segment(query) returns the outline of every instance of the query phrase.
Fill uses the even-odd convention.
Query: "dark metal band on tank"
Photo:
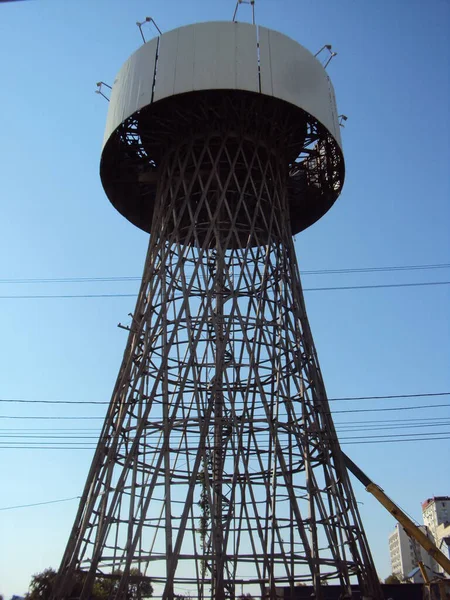
[[[296,234],[313,224],[329,210],[339,195],[344,182],[344,160],[338,144],[324,126],[303,110],[285,101],[254,93],[236,90],[214,90],[182,94],[157,102],[138,111],[122,123],[109,138],[103,150],[100,169],[103,186],[113,206],[131,222],[145,231],[150,232],[161,166],[166,158],[177,146],[196,138],[202,145],[216,135],[218,144],[225,135],[229,141],[245,138],[252,149],[256,145],[275,156],[285,174],[292,233]]]

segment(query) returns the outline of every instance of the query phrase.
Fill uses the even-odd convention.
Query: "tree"
[[[128,591],[127,598],[131,600],[140,600],[152,597],[153,593],[153,587],[150,578],[143,576],[139,570],[133,567],[130,571],[130,575],[128,587]]]
[[[49,600],[53,594],[56,581],[57,573],[53,568],[48,568],[43,571],[33,575],[30,583],[29,590],[25,597],[26,600]],[[93,588],[92,600],[107,600],[108,594],[104,589],[102,582],[96,581]],[[72,593],[78,596],[81,592],[85,577],[84,574],[76,574]]]
[[[57,575],[56,571],[51,568],[48,568],[40,573],[34,574],[31,580],[28,593],[25,596],[26,600],[50,600],[54,585],[56,576]]]
[[[395,574],[391,574],[385,579],[384,583],[387,584],[396,584],[401,583],[401,581],[397,575]]]
[[[43,572],[33,575],[28,592],[25,596],[26,600],[50,600],[54,589],[57,573],[51,568],[47,568]],[[139,570],[134,568],[130,570],[128,588],[125,593],[126,600],[143,600],[151,597],[153,593],[153,589],[150,578],[143,576]],[[122,574],[119,570],[108,577],[97,577],[94,583],[90,600],[108,600],[112,592],[117,588],[119,580]],[[79,573],[75,577],[72,593],[75,597],[80,595],[85,579],[86,575]]]

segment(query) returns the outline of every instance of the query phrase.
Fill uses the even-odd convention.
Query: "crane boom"
[[[367,476],[346,454],[342,452],[344,462],[348,470],[365,486],[366,490],[374,496],[394,517],[403,527],[408,535],[422,546],[444,570],[450,576],[450,561],[410,518],[386,495],[384,491]]]

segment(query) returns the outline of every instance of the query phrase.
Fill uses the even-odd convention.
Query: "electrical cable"
[[[429,441],[450,440],[450,435],[442,435],[444,436],[422,437],[416,437],[408,439],[398,439],[394,435],[392,439],[380,439],[374,440],[360,439],[352,441],[350,440],[346,440],[340,441],[340,445],[361,444],[373,444],[396,443],[402,443],[424,441]],[[4,449],[15,450],[21,449],[44,450],[95,450],[97,446],[96,445],[88,446],[44,446],[32,445],[14,446],[0,445],[0,450]]]
[[[418,423],[425,425],[429,424],[432,425],[442,423],[442,417],[431,417],[429,418],[411,418],[399,420],[397,419],[382,420],[384,419],[368,420],[335,421],[335,425],[339,426],[350,426],[359,425],[368,426],[385,424],[389,425],[398,424],[407,428],[407,423]],[[94,432],[98,433],[99,429],[94,429],[76,428],[72,427],[68,428],[59,428],[51,427],[47,428],[37,427],[32,428],[0,428],[0,432],[11,432],[15,431],[34,432],[38,431],[39,432],[45,431],[54,432],[58,431],[67,432]]]
[[[376,435],[354,436],[344,437],[346,436],[342,436],[338,439],[341,441],[353,440],[370,439],[385,439],[394,437],[397,438],[409,438],[415,435],[414,433],[407,433],[401,434],[398,433],[394,434],[382,435],[380,434]],[[422,431],[420,434],[422,436],[434,436],[436,432],[431,432],[427,433]],[[438,432],[443,435],[450,435],[450,431]]]
[[[76,439],[82,440],[87,439],[99,440],[100,430],[88,430],[84,431],[70,430],[51,430],[47,433],[37,430],[19,430],[19,433],[7,430],[4,432],[0,430],[0,443],[2,440],[19,440],[23,439],[36,440],[43,439],[48,440],[53,439],[57,440]],[[450,420],[446,420],[441,423],[432,423],[382,426],[376,427],[372,426],[362,427],[345,426],[336,428],[337,433],[342,434],[358,433],[362,432],[391,431],[391,435],[405,436],[412,435],[416,435],[416,432],[405,434],[393,434],[392,430],[420,429],[438,427],[448,427],[450,424]],[[420,432],[420,435],[435,435],[434,431],[428,432]],[[369,437],[381,437],[379,436],[364,436],[364,438]],[[351,439],[340,436],[339,439]],[[437,432],[440,433],[448,433],[446,432]]]
[[[91,439],[98,440],[100,434],[100,430],[88,430],[84,431],[70,430],[51,430],[47,433],[39,430],[19,430],[19,433],[13,431],[5,430],[5,432],[0,431],[0,440],[39,439]],[[392,431],[442,427],[446,427],[450,426],[450,420],[446,420],[441,423],[432,423],[382,426],[376,427],[372,426],[362,427],[345,426],[335,428],[338,434],[360,433],[361,432]],[[421,432],[421,435],[434,435],[436,432]],[[416,432],[409,434],[413,436]]]
[[[433,393],[395,394],[388,395],[368,396],[342,397],[334,397],[328,398],[328,402],[337,401],[351,401],[368,400],[395,399],[414,398],[431,397],[450,396],[450,392],[437,392]],[[21,403],[44,404],[64,404],[87,405],[109,405],[111,401],[95,401],[49,400],[8,399],[0,398],[0,402],[7,403]]]
[[[303,291],[307,292],[318,291],[353,290],[370,289],[393,288],[417,287],[426,286],[449,285],[450,281],[439,281],[435,282],[420,282],[406,283],[384,284],[365,285],[351,286],[336,286],[330,287],[308,288],[303,288]]]
[[[319,287],[309,288],[303,288],[303,292],[324,291],[353,290],[391,288],[423,287],[432,286],[450,285],[450,281],[435,281],[433,282],[419,282],[405,283],[383,284],[364,285],[342,286]],[[111,293],[107,294],[60,294],[38,295],[0,295],[0,299],[68,299],[81,298],[85,299],[112,298],[136,298],[137,294],[128,294]]]
[[[421,394],[417,393],[413,394],[406,394],[370,396],[350,397],[335,397],[327,399],[330,401],[344,401],[367,400],[394,399],[408,398],[431,397],[442,396],[446,396],[450,395],[450,392],[438,392],[434,393],[425,393]]]
[[[424,441],[433,441],[446,440],[450,440],[450,436],[443,437],[419,438],[404,439],[400,440],[396,439],[388,440],[367,440],[349,441],[340,443],[340,445],[362,444],[393,443],[402,443]]]
[[[333,410],[332,414],[345,413],[379,412],[384,411],[412,410],[419,409],[433,408],[450,407],[450,404],[437,404],[433,405],[424,405],[412,407],[411,406],[390,408],[392,407],[372,409],[364,409],[342,410]]]
[[[350,413],[363,413],[372,412],[395,411],[412,410],[436,408],[450,407],[450,404],[432,404],[429,405],[394,407],[371,409],[334,410],[331,414]],[[88,420],[103,419],[106,417],[104,416],[35,416],[0,415],[0,419],[25,419],[48,420]]]
[[[25,419],[48,420],[93,420],[100,419],[104,420],[105,416],[20,416],[0,415],[0,419]]]
[[[332,269],[304,270],[300,275],[318,275],[341,274],[362,273],[385,272],[407,271],[420,270],[428,270],[450,268],[450,263],[439,263],[435,264],[412,265],[396,266],[370,267]],[[36,284],[59,283],[77,283],[100,282],[116,282],[139,281],[142,279],[136,276],[114,276],[110,277],[77,277],[55,278],[9,278],[0,279],[0,284]]]
[[[15,509],[22,508],[26,508],[38,506],[58,503],[70,501],[81,498],[81,496],[77,496],[69,498],[48,501],[36,503],[22,505],[18,505],[6,507],[0,507],[0,511],[12,510]]]
[[[450,268],[450,263],[437,263],[439,264],[394,266],[376,267],[349,268],[337,269],[332,269],[310,270],[301,271],[301,275],[317,275],[340,274],[362,273],[385,272],[407,271],[418,270],[428,270],[435,269]]]

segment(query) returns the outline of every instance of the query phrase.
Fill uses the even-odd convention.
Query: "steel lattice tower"
[[[277,32],[249,24],[204,23],[173,30],[145,44],[124,64],[113,87],[101,164],[101,179],[112,204],[133,223],[151,234],[142,282],[119,375],[59,573],[55,599],[89,598],[96,578],[110,583],[110,599],[129,599],[129,587],[151,579],[155,596],[170,600],[182,595],[200,599],[235,599],[244,592],[259,598],[274,598],[283,586],[292,594],[297,583],[313,583],[317,600],[328,583],[339,583],[344,598],[352,598],[350,583],[358,583],[365,598],[382,598],[378,581],[338,442],[306,314],[292,236],[318,220],[334,203],[343,185],[344,167],[333,88],[323,67],[306,49]]]

